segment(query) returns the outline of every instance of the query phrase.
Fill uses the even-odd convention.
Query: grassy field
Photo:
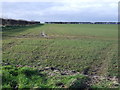
[[[48,24],[44,25],[40,25],[23,27],[9,27],[3,28],[2,34],[3,38],[2,42],[3,52],[3,58],[2,56],[3,61],[3,65],[22,66],[27,66],[35,68],[40,69],[47,67],[52,67],[57,68],[61,70],[74,70],[74,71],[88,75],[109,76],[113,76],[111,77],[117,76],[118,78],[118,57],[117,59],[118,53],[118,32],[117,25],[100,25],[79,24],[81,25],[75,24]],[[46,32],[44,33],[48,35],[46,38],[41,36],[40,32]]]

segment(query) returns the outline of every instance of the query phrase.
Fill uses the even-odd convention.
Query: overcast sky
[[[2,2],[2,16],[6,18],[20,19],[31,20],[35,20],[43,22],[48,21],[79,21],[77,22],[86,21],[118,21],[118,1],[120,0],[55,0],[57,1],[53,0],[24,0],[24,2],[20,2],[20,0],[18,0],[16,3],[16,0],[9,0],[9,2],[6,0],[2,0],[5,2]]]

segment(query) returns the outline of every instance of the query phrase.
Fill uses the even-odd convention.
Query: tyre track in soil
[[[111,62],[112,54],[115,52],[112,52],[112,48],[114,47],[114,44],[111,45],[107,48],[105,48],[107,49],[101,52],[103,53],[99,56],[103,56],[101,58],[102,60],[97,61],[99,62],[93,62],[93,63],[89,69],[86,70],[89,70],[84,73],[82,73],[90,78],[90,80],[86,82],[89,86],[94,85],[97,83],[98,83],[102,80],[110,81],[115,82],[115,85],[117,83],[118,85],[118,78],[115,77],[117,76],[111,77],[108,76],[109,72],[108,73],[109,65]]]
[[[93,63],[90,70],[92,72],[87,74],[90,75],[88,74],[92,75],[96,75],[103,76],[107,76],[108,75],[108,71],[109,65],[111,61],[112,53],[112,49],[114,46],[114,44],[110,45],[107,49],[106,47],[106,50],[102,51],[102,54],[99,56],[102,56],[99,60],[98,62],[93,62]]]

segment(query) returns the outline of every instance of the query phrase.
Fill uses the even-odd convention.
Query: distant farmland
[[[87,24],[44,24],[46,25],[41,25],[27,26],[18,28],[10,27],[3,28],[2,37],[3,35],[2,47],[3,45],[3,66],[5,65],[20,66],[27,66],[35,68],[40,69],[47,67],[53,67],[58,69],[62,71],[66,70],[70,70],[81,73],[82,74],[93,76],[97,75],[98,76],[105,76],[103,77],[109,76],[114,77],[114,76],[118,77],[118,34],[117,25],[110,25]],[[40,36],[43,31],[47,36],[47,37]]]

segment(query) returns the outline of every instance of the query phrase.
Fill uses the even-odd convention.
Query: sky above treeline
[[[56,21],[58,22],[62,21],[71,22],[84,22],[88,21],[92,22],[101,21],[118,21],[118,1],[120,0],[24,0],[24,2],[19,0],[3,0],[2,2],[1,0],[2,8],[2,17],[4,18],[21,19],[28,20],[32,20],[44,22]]]

